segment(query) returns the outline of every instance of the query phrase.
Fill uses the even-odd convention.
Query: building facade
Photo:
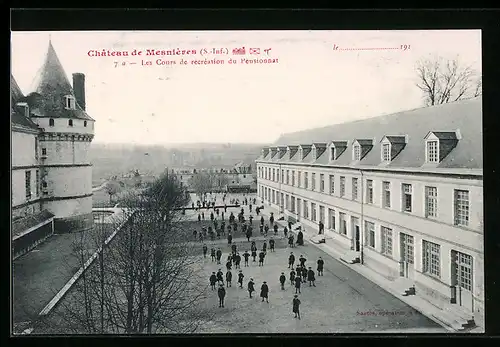
[[[44,64],[34,82],[34,91],[24,96],[11,75],[12,165],[12,214],[14,226],[18,224],[21,229],[20,233],[26,233],[32,226],[24,221],[43,211],[53,219],[54,231],[59,233],[86,230],[93,226],[92,209],[92,166],[89,159],[88,152],[94,133],[94,121],[85,111],[85,76],[80,73],[73,74],[73,86],[69,81],[50,41]]]
[[[417,293],[441,308],[454,307],[471,314],[480,322],[484,316],[483,196],[481,97],[468,100],[323,128],[283,136],[274,146],[264,148],[257,162],[258,178],[258,194],[263,201],[290,219],[299,220],[302,225],[318,230],[319,220],[324,223],[326,234],[337,247],[358,254],[361,263],[389,279],[403,279],[414,285]]]

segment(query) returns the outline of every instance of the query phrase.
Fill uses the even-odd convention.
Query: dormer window
[[[20,102],[16,104],[19,109],[23,114],[26,118],[29,118],[29,107],[27,103],[25,102]]]
[[[353,159],[354,161],[358,161],[361,160],[361,147],[358,145],[354,145],[353,148]]]
[[[353,148],[352,153],[353,161],[359,161],[363,159],[372,148],[373,146],[373,140],[371,139],[357,139],[353,141]]]
[[[73,125],[73,120],[71,119],[68,120],[68,124],[71,128]]]
[[[315,159],[317,158],[317,151],[315,147],[313,147],[312,150],[312,158]]]
[[[302,160],[303,158],[303,149],[301,148],[299,148],[298,151],[299,160]]]
[[[330,160],[332,160],[332,161],[336,159],[336,151],[335,147],[332,146],[330,149]]]
[[[338,159],[346,149],[347,147],[347,141],[332,141],[330,144],[330,160],[333,161]]]
[[[455,148],[458,142],[461,137],[459,130],[455,132],[429,132],[425,138],[425,155],[426,163],[435,164],[440,163],[443,159],[447,157],[450,152]]]
[[[428,140],[426,143],[426,150],[427,162],[432,163],[438,163],[439,161],[439,142],[436,140]]]
[[[394,158],[398,156],[401,151],[405,148],[407,141],[406,135],[387,135],[382,138],[381,143],[381,159],[382,163],[386,163],[391,162]]]
[[[74,97],[69,95],[68,95],[66,96],[65,97],[65,105],[66,109],[75,109],[76,107],[76,102]]]
[[[49,126],[52,127],[54,126],[55,122],[53,118],[50,118],[49,121]]]

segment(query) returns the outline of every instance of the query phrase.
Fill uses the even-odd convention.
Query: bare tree
[[[442,104],[480,95],[481,93],[481,78],[475,70],[469,66],[461,65],[457,59],[447,60],[441,57],[431,59],[423,59],[418,62],[416,67],[418,79],[417,87],[423,92],[424,98],[427,106]]]
[[[82,275],[63,305],[58,309],[58,316],[64,318],[64,328],[72,332],[96,334],[103,333],[136,334],[149,333],[187,333],[196,331],[200,324],[212,318],[211,312],[202,310],[207,288],[206,279],[197,260],[193,255],[194,250],[187,242],[187,236],[182,227],[182,217],[180,211],[188,201],[178,181],[171,175],[165,175],[143,192],[130,193],[119,202],[125,207],[122,217],[116,222],[125,224],[110,243],[104,246],[103,235],[97,234],[95,241],[103,250],[88,269]],[[88,259],[88,254],[78,251],[82,263]]]
[[[203,172],[198,172],[191,177],[189,183],[190,186],[199,197],[203,201],[205,194],[211,191],[214,185],[214,176],[211,172],[201,171]]]

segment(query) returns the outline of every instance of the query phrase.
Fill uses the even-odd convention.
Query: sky
[[[86,77],[86,97],[87,113],[96,120],[94,142],[143,144],[216,143],[273,143],[282,134],[393,113],[423,106],[422,93],[416,86],[415,65],[419,59],[439,56],[448,59],[458,58],[460,62],[481,71],[481,30],[415,31],[221,31],[187,32],[175,31],[149,32],[145,31],[29,32],[11,32],[11,71],[24,94],[33,91],[32,81],[43,63],[50,39],[70,81],[73,72],[83,72]],[[143,56],[113,57],[90,57],[88,51],[142,51]],[[147,49],[169,50],[197,50],[195,55],[171,56],[145,56]],[[241,64],[241,58],[277,59],[275,64]],[[190,62],[215,58],[226,61],[223,65],[194,65]],[[200,54],[205,48],[208,52],[213,48],[221,49],[228,54]],[[246,47],[246,56],[232,55],[232,49]],[[176,61],[176,65],[156,65],[156,59]],[[341,50],[347,48],[400,48],[380,50]],[[249,54],[250,48],[260,48],[260,55]],[[228,59],[235,59],[238,64],[229,64]],[[142,61],[151,61],[152,65],[142,65]],[[179,64],[183,58],[187,65]]]

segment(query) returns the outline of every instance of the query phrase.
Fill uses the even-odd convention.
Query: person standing
[[[251,251],[251,255],[253,259],[253,262],[257,261],[256,260],[257,252],[257,248],[254,243],[253,245],[252,243]]]
[[[219,247],[216,253],[217,263],[218,264],[220,265],[220,261],[222,254],[222,252],[220,248]]]
[[[324,233],[324,225],[322,221],[320,221],[319,224],[319,233],[320,235]]]
[[[262,250],[265,254],[267,250],[267,242],[264,240],[264,241]]]
[[[266,238],[269,230],[269,225],[266,224],[264,227],[264,235]]]
[[[288,237],[288,230],[286,226],[285,226],[283,230],[285,239]]]
[[[280,278],[279,276],[280,285],[281,283],[281,288],[282,290],[286,289],[284,287],[286,281],[286,277],[284,273],[285,272],[282,272]]]
[[[268,298],[269,289],[267,284],[266,281],[264,281],[261,287],[261,291],[260,296],[262,298],[262,302],[264,302],[264,298],[268,304],[269,303]]]
[[[197,238],[197,230],[195,230],[197,229],[193,230],[193,235],[195,242]]]
[[[243,275],[242,270],[240,270],[238,274],[238,283],[240,284],[240,288],[242,288],[243,284],[244,274]]]
[[[228,244],[232,244],[232,236],[231,232],[229,232],[227,238]]]
[[[246,250],[243,254],[244,260],[244,266],[247,267],[249,266],[248,261],[248,260],[250,256],[249,252],[247,251]]]
[[[265,253],[262,250],[259,254],[259,261],[258,265],[261,266],[263,266],[264,262]]]
[[[288,223],[288,229],[291,233],[292,229],[292,223],[290,220]]]
[[[301,302],[299,299],[297,294],[295,294],[292,303],[293,307],[292,309],[295,316],[294,318],[298,318],[300,321],[300,311],[299,309]]]
[[[265,221],[264,216],[261,216],[261,220],[260,221],[262,226],[264,226]]]
[[[292,266],[292,270],[290,272],[290,281],[291,285],[293,285],[295,280],[295,276],[296,274]]]
[[[299,258],[300,265],[301,267],[305,267],[306,258],[305,258],[302,254]]]
[[[275,223],[273,228],[274,230],[274,235],[277,236],[278,232],[278,225],[276,224]]]
[[[275,252],[275,241],[272,237],[269,241],[269,245],[270,249],[271,252]]]
[[[212,262],[214,262],[216,258],[216,252],[214,248],[211,248],[211,258]]]
[[[206,244],[204,244],[203,247],[203,254],[204,258],[206,258],[208,249]]]
[[[263,235],[264,233],[264,229],[263,225],[261,225],[259,226],[260,232],[260,234]]]
[[[274,215],[271,211],[270,219],[269,217],[269,219],[271,227],[274,223]]]
[[[303,283],[306,283],[307,279],[308,272],[306,267],[304,266],[302,267],[301,268],[301,272],[303,280]]]
[[[296,277],[295,278],[295,286],[296,292],[295,290],[296,295],[298,292],[300,295],[301,291],[301,278],[302,277],[298,276]]]
[[[324,262],[322,258],[320,256],[317,262],[317,266],[318,276],[323,276],[323,272]]]
[[[293,269],[295,260],[295,256],[294,256],[293,252],[291,252],[289,257],[288,262],[289,266],[287,267]]]
[[[232,285],[232,274],[230,270],[229,269],[226,273],[226,281],[227,287],[231,287]]]
[[[219,307],[224,307],[224,300],[226,293],[225,289],[223,284],[222,283],[219,287],[218,291],[219,303]]]
[[[227,271],[231,270],[232,264],[231,259],[227,259],[229,260],[226,262],[226,267]]]
[[[236,253],[235,260],[236,260],[235,263],[235,267],[236,269],[240,269],[241,255],[240,257],[239,253]]]
[[[202,220],[205,220],[205,216],[203,211],[201,214]]]
[[[249,207],[249,212],[252,213],[252,205],[250,202]]]
[[[250,239],[252,235],[251,233],[251,229],[249,227],[246,232],[246,237],[248,242],[250,242]]]
[[[201,216],[202,215],[198,214],[198,221],[201,222]]]
[[[217,273],[217,281],[223,285],[224,284],[223,273],[220,268]]]
[[[309,267],[309,270],[307,272],[307,279],[309,282],[310,287],[311,285],[315,287],[315,274],[311,267]]]
[[[248,286],[249,297],[252,298],[252,293],[255,291],[253,279],[252,277],[248,283],[248,284],[247,288]]]
[[[290,247],[290,248],[294,248],[294,238],[293,234],[290,234],[289,238],[288,236],[288,243]]]
[[[209,280],[211,287],[212,290],[215,290],[215,286],[217,281],[217,277],[215,272],[212,272],[212,274],[209,278]]]

